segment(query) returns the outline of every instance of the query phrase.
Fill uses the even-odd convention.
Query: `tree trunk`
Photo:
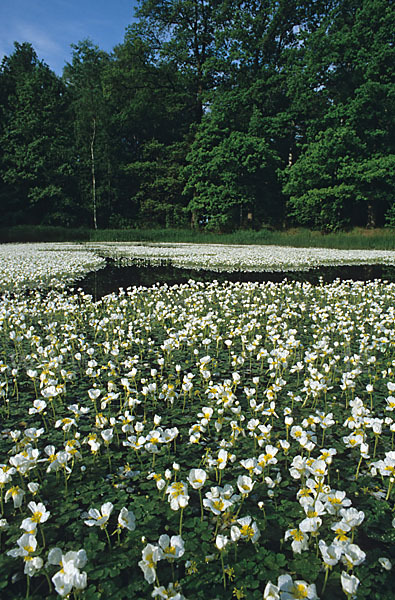
[[[191,217],[191,229],[196,230],[197,230],[199,226],[198,221],[198,216],[196,211],[192,210]]]
[[[367,221],[366,226],[369,230],[376,227],[376,212],[374,206],[369,202],[367,206]]]
[[[95,168],[95,161],[94,148],[96,133],[96,119],[94,116],[92,124],[92,131],[90,147],[91,155],[91,163],[92,185],[92,193],[93,211],[93,215],[94,229],[97,230],[97,214],[96,195],[96,191]]]

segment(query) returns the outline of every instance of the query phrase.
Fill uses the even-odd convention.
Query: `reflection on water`
[[[235,272],[231,273],[178,268],[168,264],[160,266],[145,266],[137,265],[122,267],[117,266],[114,262],[108,260],[108,266],[103,269],[90,273],[77,285],[96,299],[113,292],[117,292],[120,287],[125,289],[130,286],[143,286],[147,287],[157,284],[164,284],[173,285],[187,282],[191,279],[204,282],[216,280],[220,282],[228,281],[237,282],[247,282],[251,281],[260,282],[280,282],[286,279],[290,281],[304,281],[313,284],[317,284],[322,280],[327,283],[339,278],[343,280],[366,281],[376,279],[386,280],[391,282],[395,281],[395,266],[375,265],[325,267],[309,271],[287,272]]]

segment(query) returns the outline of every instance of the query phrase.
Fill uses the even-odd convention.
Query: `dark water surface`
[[[208,271],[180,268],[167,264],[160,266],[119,266],[108,259],[106,268],[90,273],[82,280],[78,284],[85,292],[90,294],[96,299],[113,292],[117,292],[120,287],[125,289],[130,286],[143,286],[148,287],[158,284],[164,284],[173,285],[188,282],[191,278],[197,281],[208,282],[215,280],[222,282],[227,281],[238,282],[280,282],[284,280],[308,282],[314,285],[320,282],[331,282],[336,279],[360,281],[379,279],[395,282],[395,266],[375,265],[325,267],[308,271],[286,272],[243,272],[239,271],[230,273],[226,272]]]

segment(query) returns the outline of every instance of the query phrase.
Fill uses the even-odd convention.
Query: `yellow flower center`
[[[251,526],[247,525],[243,525],[241,528],[241,535],[248,538],[252,538],[254,534],[253,528]]]
[[[220,500],[215,500],[213,503],[214,508],[218,509],[216,510],[222,511],[224,506],[222,499],[218,499]]]
[[[40,523],[43,515],[43,513],[39,511],[37,511],[32,515],[31,520],[36,523]]]
[[[336,497],[328,497],[329,502],[333,505],[336,504],[341,504],[341,499],[340,499]]]
[[[335,530],[336,535],[336,539],[337,539],[340,541],[347,541],[348,539],[348,538],[345,531],[339,528]]]
[[[292,531],[291,529],[291,534],[294,540],[297,541],[302,541],[304,537],[304,533],[297,529],[293,529]]]
[[[183,484],[180,482],[175,482],[172,487],[173,487],[171,494],[172,498],[177,497],[183,494],[184,488]]]
[[[300,599],[306,598],[308,595],[307,587],[303,584],[294,584],[292,592],[294,596],[294,598],[299,600]]]

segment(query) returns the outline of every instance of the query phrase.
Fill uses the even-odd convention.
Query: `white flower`
[[[343,571],[341,575],[341,583],[343,591],[348,595],[354,598],[359,584],[360,583],[358,578]]]
[[[342,553],[342,547],[337,544],[332,544],[328,546],[325,541],[321,539],[319,542],[319,548],[321,552],[324,563],[328,566],[332,566],[336,565],[341,557]]]
[[[47,407],[47,403],[43,400],[39,400],[39,399],[33,401],[33,407],[29,409],[29,414],[34,414],[41,413]]]
[[[199,469],[191,469],[191,470],[188,477],[188,481],[194,490],[195,489],[200,489],[204,484],[206,480],[207,476],[206,472],[202,469],[197,468]]]
[[[105,528],[113,509],[113,505],[110,501],[101,505],[101,512],[94,508],[89,509],[88,513],[83,516],[91,517],[84,521],[86,525],[91,526],[100,526],[101,528]]]
[[[25,524],[24,529],[28,530],[31,529],[35,529],[38,523],[43,523],[47,521],[51,513],[48,511],[43,503],[37,503],[31,500],[28,504],[29,510],[33,513],[31,517],[24,520]]]
[[[10,527],[6,519],[4,518],[0,518],[0,530],[4,530]]]
[[[363,511],[359,511],[352,507],[348,508],[344,508],[340,510],[340,515],[342,518],[342,522],[346,523],[352,528],[358,526],[364,521],[365,515]]]
[[[37,547],[37,541],[34,535],[29,533],[24,533],[17,541],[17,548],[12,549],[7,552],[7,555],[14,557],[21,557],[24,561],[24,573],[29,576],[33,576],[36,572],[42,568],[43,564],[43,560],[39,557],[33,555]]]
[[[147,544],[142,552],[142,560],[138,563],[144,574],[145,580],[150,584],[154,583],[156,576],[156,566],[158,561],[162,558],[160,548],[151,544]]]
[[[177,584],[170,583],[167,589],[163,586],[155,587],[152,593],[153,598],[157,597],[161,598],[165,600],[186,600],[184,596],[179,592]]]
[[[36,494],[39,488],[39,484],[36,482],[29,482],[27,486],[30,492],[34,495]]]
[[[9,483],[12,479],[12,475],[15,473],[16,469],[5,464],[0,464],[0,486],[2,487],[5,483]]]
[[[61,570],[56,573],[52,578],[53,583],[56,591],[60,596],[67,596],[73,588],[80,590],[84,589],[87,584],[87,576],[86,572],[80,572],[80,569],[84,567],[87,561],[86,553],[84,549],[77,551],[70,551],[63,555],[62,550],[56,547],[51,549],[48,555],[48,563],[55,565],[60,566]]]
[[[300,553],[304,550],[308,549],[308,542],[309,538],[307,534],[299,529],[294,528],[286,531],[284,538],[286,541],[290,537],[292,537],[291,547],[294,553]]]
[[[280,600],[279,589],[278,587],[273,584],[269,581],[266,586],[264,591],[263,598],[265,600]]]
[[[14,486],[10,488],[6,491],[5,498],[5,502],[8,502],[9,498],[13,500],[14,508],[18,508],[21,506],[23,498],[25,494],[25,492],[18,486]]]
[[[224,494],[220,492],[220,488],[216,487],[211,488],[210,492],[207,492],[203,501],[203,505],[210,510],[216,515],[218,515],[225,511],[232,505],[232,501],[230,499],[226,498]]]
[[[36,535],[37,527],[37,523],[32,521],[31,518],[24,518],[19,528],[23,530],[27,533],[31,534]]]
[[[380,557],[378,560],[381,566],[386,570],[390,570],[392,569],[392,565],[391,561],[387,558],[383,557]]]
[[[255,521],[253,521],[251,516],[247,516],[242,518],[241,518],[236,521],[238,525],[233,525],[231,528],[231,537],[232,541],[238,541],[239,538],[256,543],[260,536],[260,533],[257,525]]]
[[[169,560],[180,558],[185,552],[184,547],[184,542],[181,537],[182,536],[177,535],[170,538],[167,534],[162,534],[159,538],[158,542],[159,546],[163,553],[163,558],[167,558]]]
[[[229,538],[225,535],[219,534],[216,536],[216,540],[215,542],[216,546],[220,551],[224,550],[229,541]]]
[[[267,466],[265,465],[276,464],[278,461],[276,455],[278,452],[278,448],[275,447],[269,444],[267,444],[265,448],[265,454],[263,454],[263,453],[259,455],[257,461],[258,465],[261,469],[262,470]]]
[[[319,529],[322,523],[322,519],[319,517],[307,517],[300,522],[299,527],[300,530],[305,533],[310,532],[316,534]]]
[[[128,510],[126,507],[123,507],[120,512],[119,516],[118,517],[118,523],[120,528],[125,528],[129,530],[130,531],[134,531],[136,526],[135,523],[135,516],[133,512]]]
[[[178,482],[174,482],[167,487],[166,494],[168,494],[168,500],[170,504],[170,508],[175,511],[181,508],[185,508],[188,504],[189,498],[187,486],[184,482],[180,481]]]
[[[92,388],[88,390],[88,395],[91,400],[94,401],[98,399],[101,393],[102,392],[98,389],[96,388]]]
[[[360,549],[358,545],[349,543],[343,547],[343,553],[342,560],[348,569],[352,569],[353,567],[358,565],[365,561],[366,556],[365,552]]]
[[[18,547],[14,549],[8,550],[7,555],[14,557],[25,557],[35,552],[37,545],[37,541],[34,535],[28,533],[24,533],[17,541]]]
[[[24,573],[31,577],[36,574],[36,572],[40,570],[41,569],[43,565],[43,561],[41,557],[35,556],[27,556],[24,558],[25,562]]]
[[[85,572],[79,571],[86,565],[87,559],[85,550],[71,551],[63,555],[60,548],[52,548],[48,555],[48,563],[54,565],[58,565],[62,568],[52,577],[52,581],[55,587],[56,592],[61,596],[67,596],[73,588],[80,590],[84,589],[87,584],[87,576]]]
[[[307,458],[299,455],[294,457],[289,470],[291,475],[295,479],[300,479],[302,475],[304,476],[308,474],[308,469]]]
[[[325,500],[325,507],[326,511],[330,514],[337,514],[341,508],[349,507],[351,504],[351,500],[346,497],[346,492],[337,490],[331,490],[327,496]]]
[[[113,438],[113,429],[112,428],[110,429],[102,430],[101,435],[106,445],[109,445],[111,442]]]
[[[225,469],[227,462],[228,457],[228,453],[226,450],[222,449],[221,449],[218,454],[217,463],[217,468],[222,470]]]
[[[248,476],[244,475],[240,475],[237,480],[237,486],[241,494],[247,496],[252,490],[255,484],[255,482]]]
[[[278,586],[280,593],[280,600],[300,600],[301,598],[305,598],[309,600],[318,600],[318,597],[316,593],[316,588],[314,584],[309,584],[302,580],[293,581],[291,576],[288,574],[283,574],[278,579]]]

